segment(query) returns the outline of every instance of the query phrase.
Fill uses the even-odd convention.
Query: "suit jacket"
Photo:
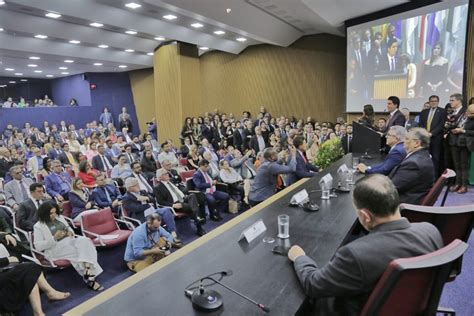
[[[448,134],[447,138],[449,146],[453,146],[464,147],[466,146],[465,141],[465,135],[461,133],[459,134],[455,134],[451,133],[451,130],[456,128],[460,126],[460,122],[465,118],[465,108],[462,108],[456,115],[452,115],[449,120],[450,122],[446,125],[448,125]]]
[[[257,135],[253,135],[250,139],[249,142],[248,149],[253,149],[255,153],[261,152],[262,151],[259,146]],[[263,136],[262,134],[263,141],[264,139],[265,147],[266,149],[269,145]]]
[[[14,165],[14,160],[7,161],[4,157],[1,157],[0,160],[0,176],[1,178],[5,178],[6,174],[8,173],[10,168]]]
[[[232,156],[230,157],[229,158],[229,162],[230,166],[234,168],[236,172],[240,174],[243,179],[253,179],[256,175],[256,171],[253,165],[252,160],[251,158],[246,158],[248,157],[244,156],[239,159],[237,159]]]
[[[96,187],[92,192],[92,198],[94,202],[98,207],[102,209],[103,208],[111,207],[111,202],[108,201],[106,194],[104,191],[106,189],[109,194],[111,201],[121,198],[121,196],[120,192],[117,187],[114,186],[114,185],[108,184],[103,187]]]
[[[37,208],[35,204],[31,198],[26,200],[19,205],[18,214],[17,212],[18,219],[17,219],[19,227],[24,230],[27,231],[32,231],[34,225],[37,221]],[[44,203],[47,200],[43,199],[40,203]]]
[[[243,138],[242,137],[241,131],[238,129],[236,129],[233,134],[233,143],[234,147],[242,151]]]
[[[389,175],[392,170],[401,163],[402,160],[406,157],[406,153],[403,142],[394,145],[390,150],[388,154],[385,158],[383,162],[373,166],[369,169],[366,170],[365,174],[378,174]]]
[[[49,174],[49,175],[45,177],[44,182],[46,189],[47,193],[53,198],[57,196],[57,195],[61,195],[68,192],[64,191],[61,187],[62,180],[61,179],[55,172]],[[63,172],[62,174],[61,172],[61,177],[67,182],[71,185],[71,179],[68,173]]]
[[[167,187],[161,182],[156,186],[154,188],[154,194],[156,201],[159,205],[171,207],[174,203],[173,197]],[[175,187],[183,193],[183,199],[186,200],[186,195],[178,186]]]
[[[401,219],[378,225],[367,235],[357,239],[338,249],[331,261],[323,267],[319,268],[315,262],[307,256],[299,256],[294,263],[294,268],[305,293],[313,302],[313,315],[359,315],[368,297],[389,263],[394,259],[418,256],[432,252],[442,247],[443,243],[442,237],[436,227],[428,223],[416,223],[410,224],[406,218]]]
[[[145,221],[144,211],[146,210],[151,206],[148,204],[143,204],[139,201],[135,195],[129,192],[127,192],[122,198],[122,203],[123,207],[127,210],[128,216],[132,218],[137,219],[141,222]]]
[[[389,59],[387,54],[381,56],[380,64],[378,69],[380,73],[381,72],[388,73],[388,72],[393,73],[400,73],[403,71],[401,62],[399,57],[397,56],[395,56],[395,70],[392,70],[391,72],[390,68]]]
[[[243,133],[242,148],[244,150],[251,149],[250,146],[250,141],[253,135],[253,133],[252,131],[248,129],[244,129]]]
[[[386,132],[393,126],[400,126],[404,127],[405,126],[405,122],[406,120],[403,114],[397,109],[393,116],[389,117],[387,123],[385,131]]]
[[[397,189],[400,197],[400,203],[420,204],[433,185],[434,181],[434,166],[430,155],[428,149],[421,149],[407,156],[399,165],[392,170],[389,176]]]
[[[63,152],[60,148],[59,153],[55,150],[57,149],[51,148],[48,152],[48,157],[53,160],[54,160],[58,159],[59,155],[63,153]]]
[[[92,162],[92,166],[93,168],[102,172],[105,172],[106,170],[106,169],[99,154],[93,157]],[[104,159],[106,159],[109,163],[111,167],[110,170],[112,170],[114,163],[111,158],[111,157],[106,154],[104,154]]]
[[[437,107],[432,119],[430,129],[428,132],[432,133],[432,138],[439,137],[443,136],[444,127],[446,119],[446,112],[442,107]],[[420,113],[419,126],[423,128],[427,129],[430,109],[425,109]]]
[[[408,132],[411,128],[413,128],[418,127],[418,123],[413,119],[408,119],[410,120],[406,121],[404,126]]]
[[[87,201],[85,201],[72,191],[69,194],[69,199],[72,209],[72,218],[74,218],[80,214],[82,212],[86,210],[86,204],[89,202],[93,202],[92,195],[88,193],[86,195]]]
[[[192,179],[195,187],[200,191],[204,193],[205,193],[205,191],[211,187],[211,183],[207,183],[202,171],[200,170],[196,170],[198,171],[194,172]],[[209,174],[209,178],[213,179],[211,177]]]
[[[74,156],[71,153],[73,160],[74,161],[70,161],[65,152],[63,151],[58,157],[57,159],[60,160],[63,165],[73,165],[71,164],[76,163]]]
[[[352,152],[352,142],[353,137],[352,133],[349,141],[348,137],[349,137],[346,133],[341,139],[341,143],[344,153],[346,154],[350,152]]]
[[[318,171],[318,168],[310,163],[310,162],[305,161],[304,159],[299,152],[297,152],[296,157],[296,168],[295,172],[289,174],[287,179],[288,183],[286,184],[290,185],[294,183],[303,178],[305,178],[312,177],[316,175],[314,172]]]
[[[22,197],[22,193],[20,188],[16,180],[11,180],[4,185],[4,194],[5,192],[6,203],[9,207],[13,207],[13,205],[22,203],[23,202]],[[25,188],[25,189],[28,194],[29,190],[29,185],[33,184],[33,180],[29,178],[25,177],[23,177],[22,181],[23,181]]]

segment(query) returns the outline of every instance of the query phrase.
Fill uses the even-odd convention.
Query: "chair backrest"
[[[360,315],[362,316],[375,315],[385,316],[390,315],[435,315],[443,287],[450,273],[453,262],[460,258],[466,250],[468,245],[460,240],[456,240],[448,245],[434,252],[420,256],[394,260],[390,263],[372,291]]]
[[[69,201],[65,201],[62,203],[62,207],[63,211],[62,215],[70,218],[72,214],[72,207],[70,202]]]
[[[446,169],[443,173],[437,180],[426,196],[424,198],[421,203],[421,205],[426,206],[433,206],[436,202],[443,189],[443,188],[447,183],[449,179],[455,177],[456,173],[452,170],[450,169]]]
[[[183,183],[186,183],[188,179],[193,177],[195,170],[189,170],[187,171],[181,171],[180,174],[181,179]]]
[[[44,182],[44,178],[42,174],[38,173],[37,172],[36,179],[37,177],[37,181],[38,183],[42,183]]]
[[[85,214],[81,217],[82,225],[82,229],[97,234],[101,235],[105,235],[110,233],[118,229],[118,227],[116,223],[112,212],[110,208],[106,208],[97,212],[92,212]],[[93,236],[89,236],[86,232],[85,236],[93,238]]]
[[[187,158],[180,158],[179,161],[179,165],[185,167],[186,167],[188,162]]]

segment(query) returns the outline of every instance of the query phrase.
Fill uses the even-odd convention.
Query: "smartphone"
[[[279,245],[275,246],[272,250],[273,253],[285,256],[288,254],[289,248],[282,246]]]

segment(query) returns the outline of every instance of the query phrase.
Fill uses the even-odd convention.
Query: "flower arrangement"
[[[318,166],[320,169],[324,169],[334,162],[341,158],[344,154],[342,147],[340,138],[334,138],[326,141],[321,145],[320,144],[319,150],[313,163]]]

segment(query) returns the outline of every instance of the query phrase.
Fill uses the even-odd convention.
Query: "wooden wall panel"
[[[130,71],[129,74],[133,97],[140,129],[143,132],[147,130],[146,122],[151,120],[154,117],[156,117],[155,112],[154,74],[153,68],[140,70]]]
[[[203,114],[198,112],[201,107],[201,87],[200,64],[200,59],[181,55],[179,57],[180,82],[182,109],[181,123],[182,121],[183,123],[186,116],[194,116]]]

